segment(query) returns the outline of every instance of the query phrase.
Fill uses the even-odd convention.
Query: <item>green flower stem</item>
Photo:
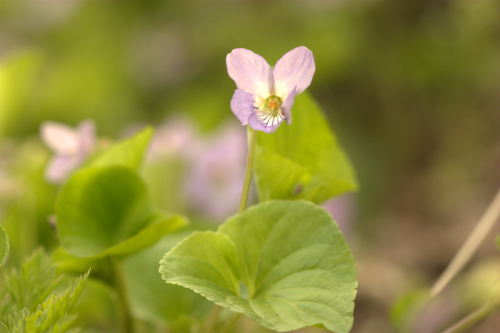
[[[248,156],[246,168],[245,179],[240,201],[239,212],[240,214],[244,212],[246,208],[248,197],[251,182],[253,167],[253,163],[255,147],[257,133],[255,129],[250,129],[249,134],[249,140],[248,138],[249,145]]]
[[[231,320],[224,328],[222,331],[222,333],[228,333],[240,318],[242,315],[242,313],[237,313]]]
[[[248,155],[244,183],[241,196],[239,210],[239,214],[243,213],[246,209],[251,181],[252,177],[254,155],[257,132],[249,127],[248,150]],[[205,327],[205,333],[212,333],[217,323],[217,319],[218,319],[221,308],[222,307],[214,303],[214,306]],[[227,326],[226,325],[226,330],[232,326],[240,318],[241,314],[237,314]]]
[[[500,214],[500,189],[499,191],[485,212],[476,226],[450,263],[431,289],[431,295],[435,296],[441,292],[448,284],[468,262],[497,220]]]
[[[210,333],[214,332],[215,327],[216,327],[219,315],[222,308],[222,307],[216,304],[214,304],[214,305],[207,321],[207,323],[205,327],[205,333]]]
[[[462,332],[467,329],[471,327],[482,320],[490,315],[500,309],[500,302],[493,303],[489,301],[484,304],[484,305],[461,320],[444,331],[442,333],[457,333]]]
[[[113,285],[117,293],[120,305],[121,316],[122,320],[122,331],[125,333],[134,333],[133,321],[130,309],[127,292],[126,284],[124,275],[123,270],[121,264],[117,258],[110,256],[108,260],[112,269],[112,277]]]

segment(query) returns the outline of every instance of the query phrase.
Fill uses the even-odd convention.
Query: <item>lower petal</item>
[[[58,184],[63,182],[69,175],[72,171],[76,169],[80,165],[82,161],[77,155],[71,156],[66,156],[60,155],[54,157],[50,162],[45,171],[45,179],[49,182],[54,184]]]
[[[255,108],[254,106],[255,100],[254,95],[246,92],[240,89],[236,89],[233,95],[230,105],[232,111],[242,124],[243,125],[247,125],[249,120],[250,115],[254,112]]]
[[[249,125],[254,129],[262,131],[268,133],[273,133],[279,126],[285,118],[279,114],[274,118],[270,113],[265,113],[257,111],[252,113],[248,120]]]

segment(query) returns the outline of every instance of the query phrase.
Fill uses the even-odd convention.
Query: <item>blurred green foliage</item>
[[[0,310],[0,333],[19,332],[50,333],[79,332],[71,328],[76,316],[70,312],[76,303],[84,287],[88,277],[88,272],[70,284],[65,293],[56,297],[52,292],[63,276],[56,276],[56,270],[53,260],[43,250],[39,249],[26,259],[19,270],[14,268],[1,276],[0,293],[0,299],[2,303]]]
[[[307,91],[296,97],[293,108],[294,118],[293,126],[280,126],[272,136],[262,132],[257,132],[257,144],[254,163],[256,180],[260,201],[275,199],[303,199],[319,204],[333,197],[348,191],[357,190],[357,183],[354,170],[324,118],[320,109],[311,97]]]

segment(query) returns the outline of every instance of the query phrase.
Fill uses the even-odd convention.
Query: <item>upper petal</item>
[[[295,94],[296,88],[294,87],[290,93],[287,96],[281,107],[282,110],[285,118],[288,125],[291,125],[292,121],[291,109],[293,105],[296,94],[296,92]]]
[[[84,156],[88,155],[93,151],[96,144],[96,133],[95,124],[92,120],[88,119],[81,122],[78,126],[77,131],[78,129],[79,143],[80,153]]]
[[[248,125],[248,119],[252,113],[255,109],[254,104],[255,102],[254,95],[251,94],[239,89],[236,89],[230,104],[232,110],[235,115],[240,121],[244,125]]]
[[[44,143],[53,151],[57,154],[70,155],[77,154],[79,149],[79,140],[78,135],[76,130],[64,124],[59,123],[50,121],[46,121],[41,124],[41,138]]]
[[[249,50],[239,48],[233,50],[226,58],[226,62],[229,76],[234,80],[238,88],[248,93],[258,95],[266,99],[270,94],[271,89],[273,84],[272,79],[272,71],[269,65],[264,58]]]
[[[295,87],[295,94],[299,94],[305,90],[310,85],[315,69],[314,57],[311,51],[305,47],[301,46],[294,49],[285,54],[277,63],[273,71],[276,95],[286,99],[286,97]]]

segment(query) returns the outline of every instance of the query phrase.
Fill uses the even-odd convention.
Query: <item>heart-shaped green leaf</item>
[[[144,155],[149,142],[153,134],[153,130],[151,127],[147,127],[134,136],[117,143],[96,155],[93,159],[90,160],[87,166],[92,167],[114,166],[118,165],[128,167],[136,171],[141,166]]]
[[[61,190],[56,203],[56,211],[58,230],[61,244],[69,253],[78,257],[104,257],[110,255],[124,256],[141,250],[152,245],[162,236],[183,226],[187,223],[181,216],[171,215],[154,208],[149,200],[145,185],[135,172],[129,168],[118,166],[97,168],[87,168],[73,175]]]
[[[313,100],[308,93],[305,92],[296,97],[293,107],[293,124],[289,126],[282,125],[271,135],[258,131],[254,165],[259,195],[261,201],[273,199],[303,199],[319,203],[347,191],[352,191],[358,188],[354,173],[350,163],[338,143],[319,107]]]
[[[9,248],[9,243],[7,234],[2,226],[0,224],[0,267],[1,269],[4,260],[8,252]]]
[[[354,303],[357,283],[353,257],[337,225],[324,209],[304,201],[269,201],[253,207],[244,213],[231,218],[216,232],[198,232],[185,239],[176,247],[166,254],[160,263],[160,272],[165,281],[189,288],[222,306],[244,314],[269,328],[280,332],[299,329],[305,326],[322,325],[333,332],[348,332],[352,326]],[[241,291],[241,281],[247,287]]]

